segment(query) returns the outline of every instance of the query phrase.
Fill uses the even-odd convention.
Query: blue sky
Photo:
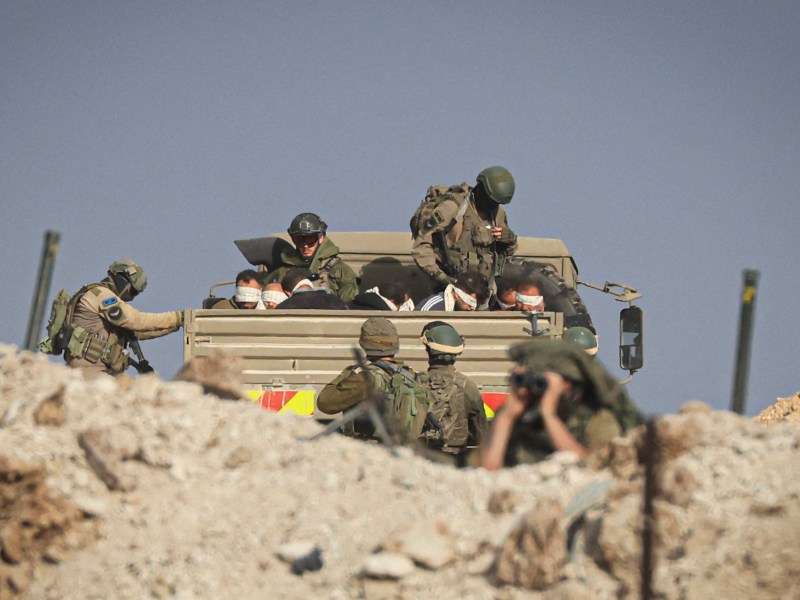
[[[3,241],[0,341],[22,344],[45,229],[58,229],[62,237],[52,289],[74,289],[101,276],[117,257],[133,257],[146,268],[151,285],[134,305],[152,311],[198,306],[210,285],[246,267],[232,240],[283,231],[295,213],[308,210],[324,215],[334,241],[336,230],[406,231],[409,217],[429,184],[471,181],[484,166],[505,164],[517,179],[517,194],[508,209],[511,225],[520,235],[563,238],[575,257],[583,280],[626,282],[642,291],[646,322],[646,364],[628,389],[646,412],[667,413],[693,398],[724,409],[730,404],[743,268],[760,269],[748,402],[749,414],[799,390],[797,347],[800,325],[795,309],[800,273],[797,234],[800,227],[800,5],[796,2],[336,2],[5,2],[0,3],[0,190]],[[581,292],[601,334],[601,360],[615,366],[618,304],[584,288]],[[175,335],[143,345],[152,362],[168,377],[179,367],[182,339]]]

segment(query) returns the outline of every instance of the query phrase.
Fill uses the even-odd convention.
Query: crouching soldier
[[[519,365],[511,371],[509,395],[493,421],[487,441],[480,451],[479,464],[489,470],[540,461],[555,451],[569,451],[582,457],[642,423],[641,416],[620,385],[603,367],[574,342],[537,340],[510,347],[509,356]]]
[[[317,399],[317,408],[327,414],[336,414],[377,396],[382,405],[378,408],[384,416],[389,429],[393,430],[400,441],[408,442],[417,439],[423,432],[429,407],[428,392],[417,383],[416,373],[394,357],[399,352],[399,338],[394,324],[386,318],[372,317],[362,324],[359,340],[359,344],[366,354],[367,362],[363,369],[358,365],[349,366],[338,376],[324,387]],[[355,429],[344,430],[346,434],[372,438],[376,435],[369,423],[355,422]]]
[[[455,369],[456,358],[464,351],[464,340],[453,326],[442,321],[434,321],[425,325],[421,334],[421,340],[425,347],[428,355],[429,367],[428,371],[419,375],[419,381],[429,391],[431,402],[430,411],[441,425],[441,430],[437,432],[426,432],[423,437],[429,445],[448,453],[459,454],[465,451],[468,446],[476,446],[481,443],[485,435],[488,425],[481,395],[476,384]]]
[[[183,313],[179,311],[156,313],[139,312],[128,303],[146,288],[147,280],[144,270],[132,260],[122,259],[114,262],[109,266],[107,277],[98,283],[89,284],[80,289],[69,301],[65,320],[60,332],[66,363],[71,367],[116,375],[121,373],[129,366],[128,344],[134,343],[138,349],[138,340],[155,338],[177,331],[183,324]]]

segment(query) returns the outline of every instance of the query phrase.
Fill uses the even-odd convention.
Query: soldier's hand
[[[492,227],[491,230],[492,237],[496,240],[500,240],[503,234],[503,228],[501,227]]]
[[[561,399],[565,394],[571,390],[572,384],[558,373],[549,371],[545,371],[543,375],[547,381],[547,387],[541,398],[540,405],[540,414],[545,418],[557,415],[558,406]]]

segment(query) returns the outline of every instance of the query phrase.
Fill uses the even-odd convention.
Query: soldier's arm
[[[330,283],[335,284],[330,286],[331,291],[340,297],[345,302],[352,300],[358,293],[358,280],[356,275],[352,268],[343,261],[339,261],[332,270],[330,279]]]
[[[482,397],[476,385],[472,381],[468,380],[465,386],[465,397],[467,405],[468,429],[469,434],[468,445],[480,445],[486,437],[488,429],[488,420],[486,415]]]
[[[178,330],[183,325],[183,313],[179,311],[156,313],[148,313],[139,311],[123,301],[107,288],[95,288],[90,291],[95,293],[100,306],[99,316],[107,322],[116,327],[136,333],[138,338],[143,339],[159,337]]]
[[[317,398],[317,408],[322,412],[328,414],[336,414],[353,406],[366,399],[368,392],[366,381],[360,369],[349,367],[324,387]]]
[[[602,409],[590,419],[586,427],[584,436],[587,449],[594,449],[610,442],[615,438],[623,434],[622,427],[612,412],[607,409]]]

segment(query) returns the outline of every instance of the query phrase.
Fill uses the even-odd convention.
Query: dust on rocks
[[[122,383],[105,376],[92,379],[11,346],[0,345],[0,488],[0,597],[44,598],[396,598],[613,598],[638,595],[641,540],[642,471],[637,458],[637,432],[584,462],[562,452],[541,464],[493,472],[455,469],[425,460],[404,449],[395,457],[383,448],[334,435],[311,442],[303,440],[321,429],[313,420],[272,414],[246,401],[219,400],[210,384],[139,377]],[[800,472],[799,427],[787,420],[757,422],[697,406],[659,420],[663,435],[660,494],[656,501],[655,588],[664,597],[788,598],[800,594]]]

